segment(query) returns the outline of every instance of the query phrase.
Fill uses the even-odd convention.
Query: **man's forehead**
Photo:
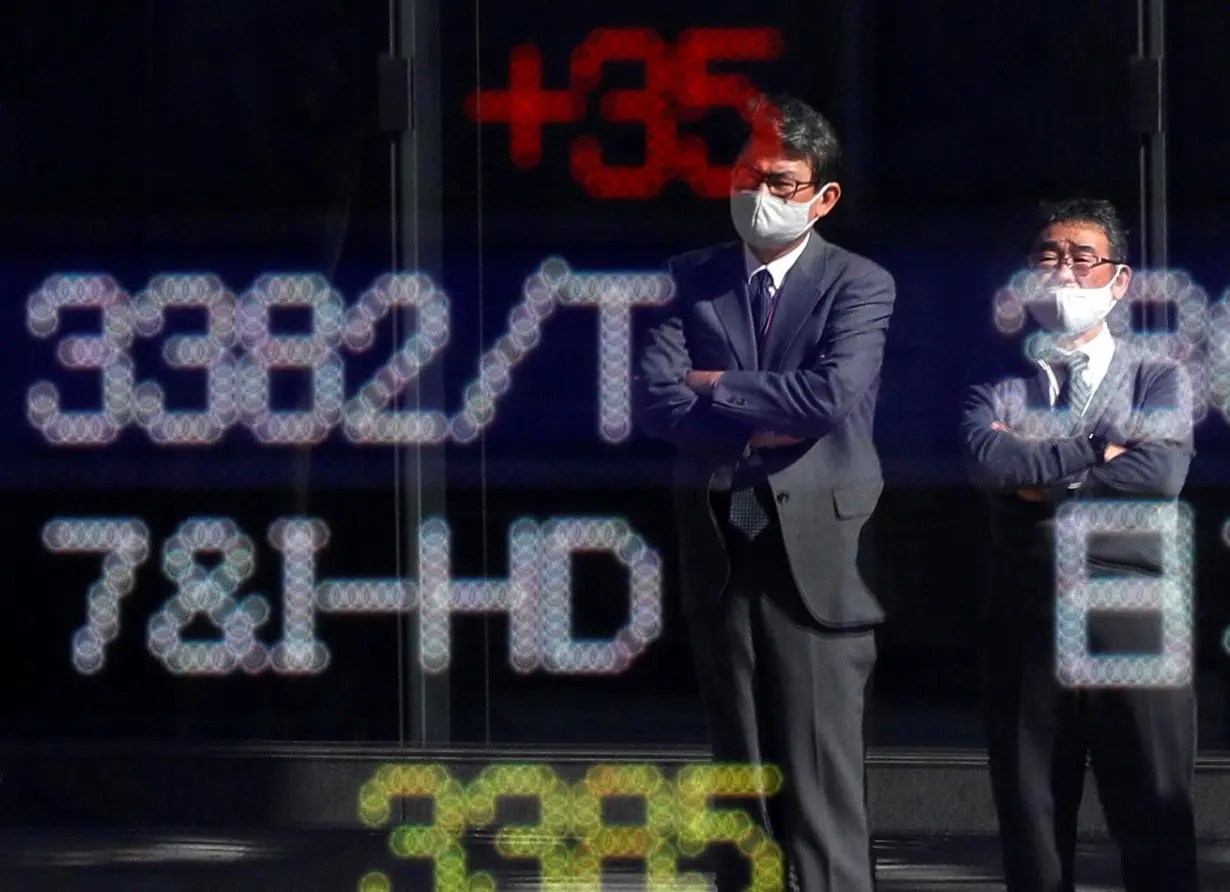
[[[1101,253],[1109,249],[1109,239],[1099,224],[1079,221],[1066,221],[1048,225],[1038,235],[1034,243],[1039,247],[1066,248],[1076,250],[1082,249]]]
[[[779,172],[806,175],[810,174],[810,165],[807,159],[798,157],[787,151],[780,140],[760,139],[751,142],[744,151],[742,160],[746,163],[768,172]]]

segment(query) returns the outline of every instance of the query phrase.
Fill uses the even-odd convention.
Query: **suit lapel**
[[[757,348],[752,315],[747,293],[746,273],[741,244],[737,243],[732,248],[721,251],[713,258],[711,283],[714,287],[712,305],[729,341],[732,353],[740,369],[753,370],[757,368]]]
[[[1035,362],[1031,362],[1033,374],[1027,377],[1027,407],[1032,409],[1048,411],[1053,410],[1050,396],[1051,380],[1050,376],[1046,370]]]
[[[1021,373],[1026,383],[1026,400],[1029,408],[1050,413],[1057,405],[1062,392],[1063,381],[1047,362],[1053,350],[1052,344],[1037,331],[1026,337],[1022,346],[1018,361],[1023,361],[1030,374]],[[1052,373],[1056,376],[1056,382],[1059,386],[1054,405],[1051,399]]]
[[[1023,357],[1017,356],[1015,360],[1019,373],[1021,406],[1015,408],[1008,406],[1008,416],[1013,424],[1020,423],[1026,431],[1038,436],[1060,436],[1064,433],[1056,427],[1057,423],[1067,424],[1066,416],[1058,417],[1050,401],[1050,379],[1045,369],[1027,356]]]
[[[1129,379],[1132,365],[1126,345],[1117,341],[1107,372],[1092,396],[1081,420],[1083,429],[1092,429],[1110,407]]]
[[[824,261],[828,252],[827,245],[817,233],[813,232],[804,251],[787,274],[777,293],[774,312],[762,354],[761,368],[767,370],[779,370],[791,347],[800,334],[804,325],[828,290],[822,287],[825,265]]]

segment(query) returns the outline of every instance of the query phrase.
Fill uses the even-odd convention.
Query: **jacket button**
[[[776,500],[778,505],[784,505],[788,502],[790,497],[788,492],[781,492],[776,495]]]

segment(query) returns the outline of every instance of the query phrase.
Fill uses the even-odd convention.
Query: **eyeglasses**
[[[804,188],[817,185],[815,180],[802,182],[786,174],[763,173],[749,165],[740,163],[733,168],[733,185],[738,190],[756,191],[762,184],[766,185],[770,194],[783,199],[792,199]]]
[[[1120,264],[1122,261],[1085,254],[1070,256],[1061,255],[1056,252],[1048,251],[1030,254],[1027,259],[1028,266],[1031,270],[1042,271],[1052,271],[1064,266],[1069,266],[1074,276],[1082,279],[1090,275],[1095,268],[1107,264]]]

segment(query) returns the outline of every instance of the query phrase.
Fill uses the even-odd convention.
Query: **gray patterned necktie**
[[[729,519],[731,526],[750,541],[758,537],[769,525],[769,516],[757,493],[756,486],[758,474],[745,466],[736,467],[732,488]],[[749,285],[748,293],[758,342],[762,344],[772,309],[771,275],[767,269],[762,269],[756,273]]]
[[[1077,351],[1067,356],[1066,406],[1077,416],[1081,416],[1086,409],[1092,395],[1092,390],[1085,377],[1085,373],[1089,365],[1089,357],[1082,352]]]

